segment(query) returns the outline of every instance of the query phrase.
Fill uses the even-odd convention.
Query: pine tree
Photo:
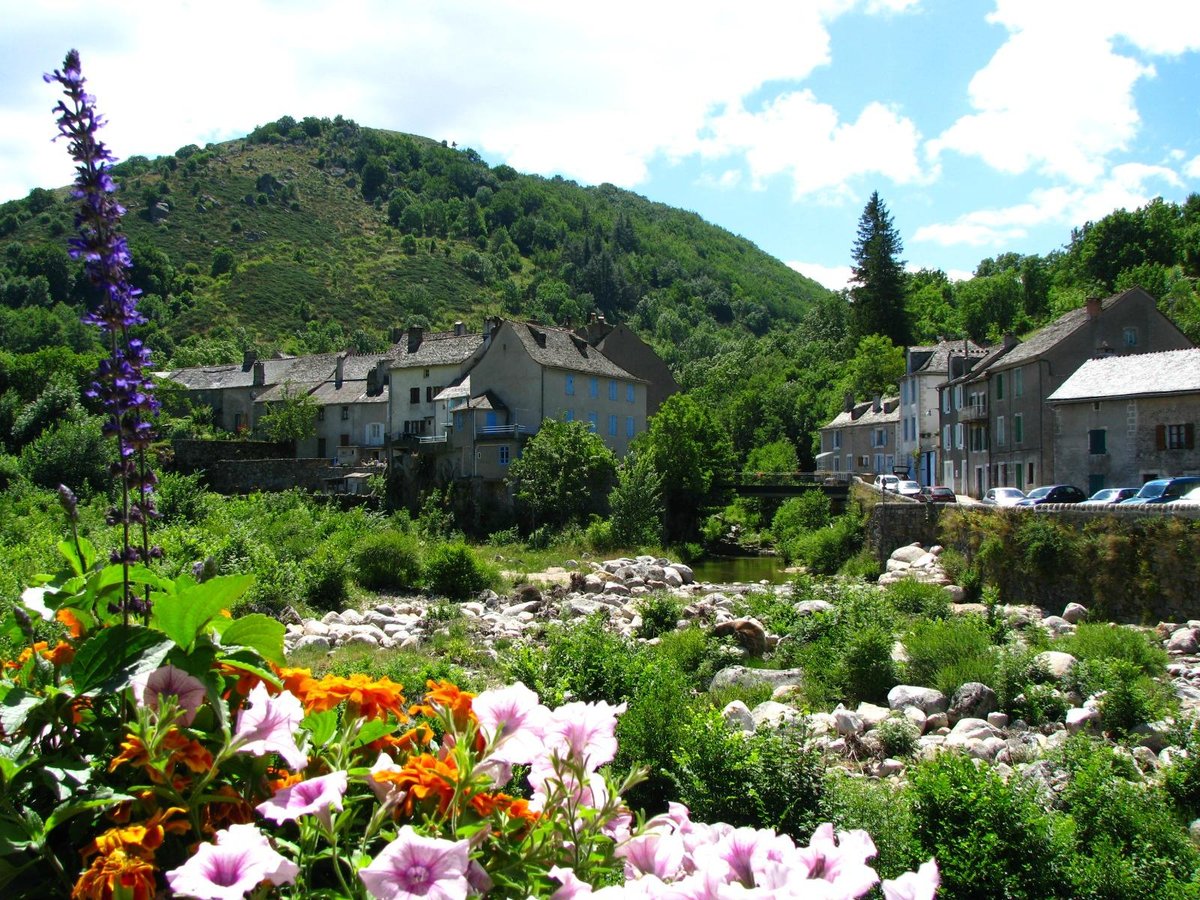
[[[852,321],[855,333],[859,338],[874,334],[884,335],[898,346],[907,345],[909,337],[904,308],[905,273],[900,255],[903,250],[901,241],[886,207],[877,192],[873,192],[860,218],[853,254],[854,259],[850,292],[852,303]]]

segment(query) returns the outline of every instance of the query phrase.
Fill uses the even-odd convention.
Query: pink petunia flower
[[[560,887],[551,895],[550,900],[572,900],[576,897],[592,895],[593,891],[592,886],[578,877],[572,869],[555,866],[549,870],[549,875],[560,882]]]
[[[669,882],[683,874],[684,848],[683,839],[678,833],[647,831],[626,841],[615,850],[616,855],[625,859],[624,870],[626,879],[630,880],[649,875]]]
[[[398,772],[402,769],[387,752],[381,752],[379,756],[369,771],[367,778],[367,783],[379,802],[383,804],[399,802],[405,792],[395,782],[378,780],[374,777],[377,772]]]
[[[940,882],[940,875],[935,860],[931,859],[919,867],[916,872],[906,872],[896,879],[884,880],[881,885],[886,900],[933,900]]]
[[[625,711],[626,703],[615,706],[601,701],[594,703],[575,702],[566,704],[553,711],[544,731],[544,753],[552,753],[571,758],[583,764],[588,771],[594,771],[615,757],[617,748],[616,733],[616,717]]]
[[[527,764],[543,752],[543,732],[551,717],[550,711],[540,703],[535,692],[519,682],[506,687],[482,692],[472,700],[472,709],[479,722],[481,731],[492,750],[488,757],[507,764]]]
[[[203,900],[240,900],[265,880],[277,885],[293,883],[299,871],[298,866],[285,858],[273,849],[265,836],[254,825],[242,824],[217,832],[215,844],[201,844],[194,855],[180,867],[164,873],[173,893]]]
[[[278,824],[298,819],[302,815],[315,815],[328,828],[332,828],[332,810],[342,811],[343,798],[348,786],[347,771],[337,771],[330,774],[306,780],[281,789],[269,800],[256,807],[257,811]]]
[[[372,896],[384,900],[409,900],[414,897],[429,900],[461,900],[469,895],[470,887],[467,877],[469,842],[465,840],[455,842],[421,836],[409,825],[400,828],[399,836],[386,846],[369,865],[358,872],[359,876]]]
[[[291,769],[299,771],[307,765],[307,756],[296,746],[295,735],[304,714],[300,700],[286,690],[271,698],[264,684],[260,682],[251,691],[246,701],[247,706],[239,712],[233,744],[235,751],[260,756],[273,752],[279,753]]]
[[[835,833],[831,823],[825,823],[817,828],[807,848],[799,848],[798,853],[807,865],[812,879],[822,879],[835,885],[839,892],[836,896],[858,897],[879,881],[877,873],[867,864],[867,860],[876,854],[876,848],[868,833],[860,829]]]
[[[191,725],[200,707],[206,699],[206,690],[204,684],[198,679],[173,665],[167,664],[152,671],[135,677],[130,681],[137,704],[158,711],[159,707],[159,698],[163,696],[175,696],[182,714],[180,721],[183,726]]]

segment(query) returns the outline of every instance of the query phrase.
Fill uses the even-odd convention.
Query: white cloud
[[[1170,55],[1200,48],[1200,4],[1170,0],[1149,0],[1134,7],[1109,0],[1063,0],[1049,4],[1040,0],[997,0],[997,9],[987,19],[1008,29],[1009,37],[984,68],[977,72],[967,88],[974,113],[963,117],[926,146],[933,159],[949,150],[980,158],[999,171],[1019,174],[1033,169],[1083,184],[1103,176],[1108,156],[1129,146],[1141,123],[1133,92],[1138,80],[1156,76],[1153,64],[1135,58],[1135,54]]]
[[[1088,186],[1052,187],[1032,191],[1027,202],[1003,208],[978,210],[968,213],[949,223],[936,223],[919,227],[911,240],[916,243],[927,242],[943,246],[1000,247],[1025,237],[1032,229],[1042,225],[1055,224],[1070,227],[1097,220],[1117,209],[1134,209],[1142,206],[1160,194],[1150,186],[1156,183],[1178,188],[1183,183],[1172,169],[1136,163],[1115,166],[1103,180]]]
[[[1183,168],[1183,172],[1188,178],[1195,179],[1200,179],[1200,154],[1188,162]]]
[[[852,275],[850,266],[828,266],[816,263],[797,261],[788,261],[786,265],[833,291],[839,291],[848,286]]]
[[[810,90],[801,90],[780,95],[760,112],[749,112],[740,105],[727,109],[710,122],[710,134],[700,148],[708,158],[744,154],[755,186],[762,187],[766,179],[783,173],[791,178],[795,198],[813,196],[838,198],[849,194],[847,182],[855,176],[870,173],[882,175],[897,183],[915,183],[924,177],[916,155],[920,137],[913,122],[880,103],[869,103],[855,122],[842,122],[833,106],[819,102]]]

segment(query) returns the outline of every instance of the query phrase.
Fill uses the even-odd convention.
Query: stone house
[[[941,341],[934,345],[908,347],[905,356],[905,373],[900,382],[900,422],[897,440],[897,465],[909,464],[909,476],[923,485],[941,484],[942,469],[939,463],[942,450],[939,427],[939,385],[964,373],[986,353],[985,349],[969,340]]]
[[[987,349],[982,356],[962,359],[952,370],[961,373],[939,386],[939,443],[941,450],[942,468],[939,477],[940,483],[953,489],[960,494],[972,494],[980,498],[986,490],[987,474],[990,464],[988,408],[986,390],[976,379],[978,372],[988,367],[1016,345],[1016,339],[1010,335],[1002,343]]]
[[[435,398],[442,390],[462,377],[483,355],[499,320],[487,319],[481,332],[469,333],[461,321],[449,332],[427,332],[420,327],[411,327],[404,331],[397,330],[393,335],[394,343],[385,355],[383,366],[388,371],[389,391],[387,430],[392,441],[411,444],[423,437],[434,436]]]
[[[1200,348],[1125,356],[1110,356],[1086,361],[1048,397],[1054,420],[1054,469],[1057,479],[1074,483],[1092,493],[1106,487],[1136,487],[1153,478],[1200,474],[1200,450],[1196,442],[1196,427],[1200,420]]]
[[[624,323],[614,325],[606,322],[605,317],[593,314],[586,325],[574,331],[603,354],[606,358],[631,375],[645,381],[647,394],[646,407],[646,416],[653,416],[668,396],[678,392],[679,387],[669,367],[654,350]]]
[[[854,473],[864,477],[872,477],[877,474],[892,474],[894,469],[904,464],[898,458],[896,441],[900,420],[900,397],[882,398],[877,396],[870,402],[854,403],[852,397],[847,396],[843,410],[830,422],[820,429],[821,451],[818,460],[825,462],[823,467],[836,473]]]
[[[289,371],[298,361],[293,357],[258,359],[254,352],[246,352],[241,364],[187,367],[166,372],[163,377],[183,388],[185,397],[194,406],[208,406],[212,411],[212,425],[226,432],[250,434],[256,429],[255,402],[263,393],[287,380]]]

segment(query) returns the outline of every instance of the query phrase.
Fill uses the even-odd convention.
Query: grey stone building
[[[843,410],[831,421],[820,429],[821,451],[818,461],[822,468],[836,473],[857,474],[863,477],[872,477],[878,474],[891,474],[898,464],[896,438],[900,417],[900,397],[875,397],[872,401],[856,403],[848,396]]]

